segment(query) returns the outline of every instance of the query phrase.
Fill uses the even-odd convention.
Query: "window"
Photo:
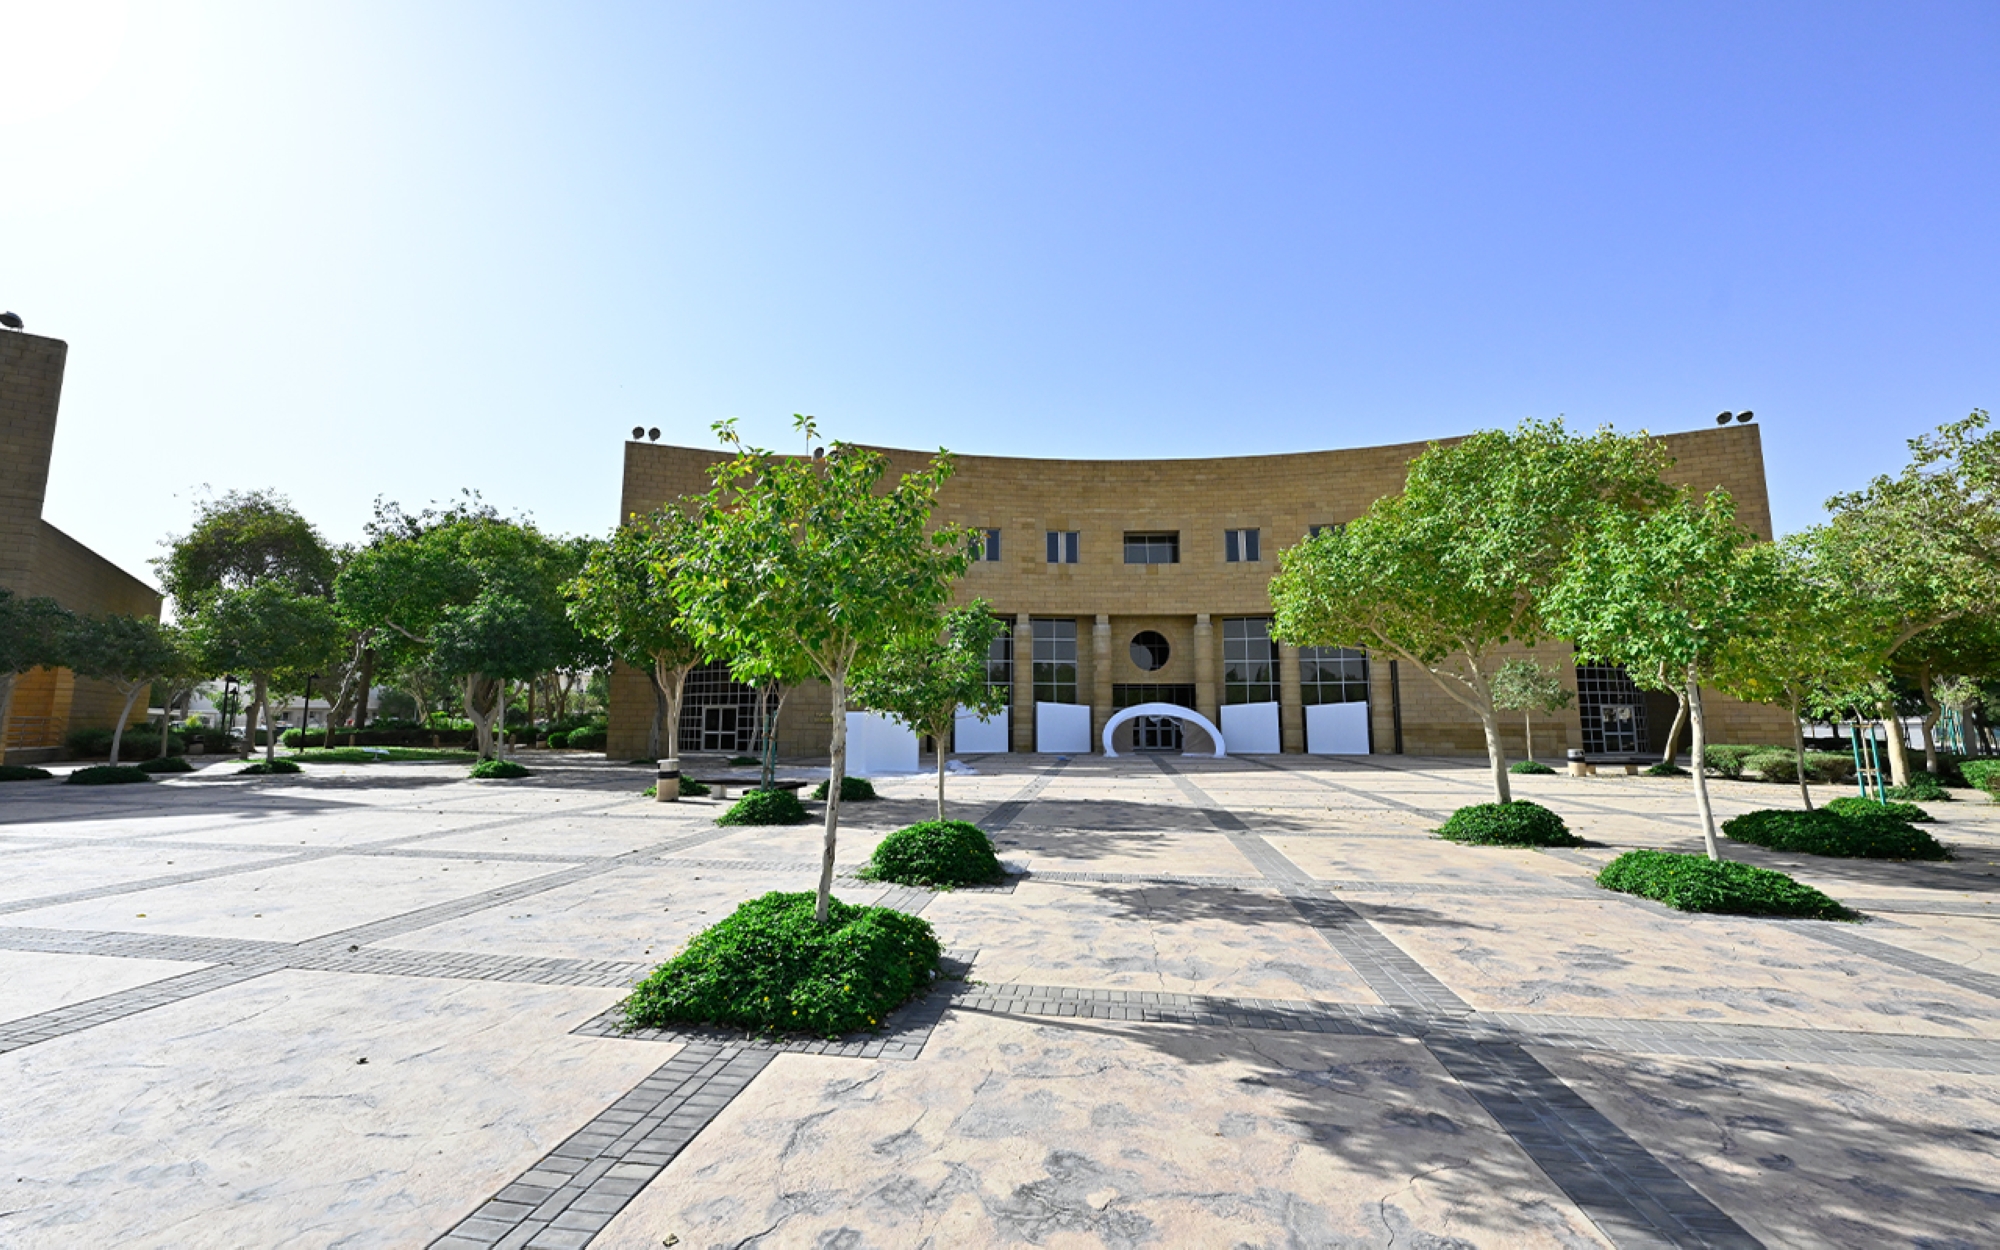
[[[1227,562],[1260,562],[1260,531],[1254,528],[1225,531],[1225,558]]]
[[[999,634],[990,645],[987,661],[987,684],[989,688],[998,690],[1004,702],[1011,706],[1013,682],[1013,642],[1011,622],[1003,622]]]
[[[1032,622],[1033,678],[1036,701],[1069,704],[1078,703],[1077,668],[1077,627],[1075,619],[1037,619]]]
[[[1269,633],[1269,618],[1225,618],[1223,623],[1224,641],[1224,704],[1277,702],[1277,648]]]
[[[1129,644],[1129,653],[1132,663],[1142,671],[1153,672],[1165,666],[1170,656],[1170,649],[1167,640],[1156,631],[1146,630],[1136,635]]]
[[[1190,683],[1113,683],[1113,709],[1121,709],[1149,702],[1161,702],[1189,708],[1195,705],[1195,686]]]
[[[1179,536],[1177,532],[1146,533],[1128,533],[1124,537],[1124,562],[1128,564],[1179,564]]]
[[[760,749],[756,730],[758,720],[756,687],[735,680],[727,662],[715,661],[693,668],[686,677],[680,721],[676,731],[680,751],[709,751],[752,752]]]
[[[1368,702],[1368,678],[1366,653],[1357,649],[1333,647],[1301,647],[1300,651],[1302,704],[1309,705],[1362,702]]]
[[[1577,689],[1583,748],[1588,753],[1636,752],[1647,748],[1648,738],[1643,695],[1621,666],[1580,664],[1576,667]]]
[[[1308,525],[1308,538],[1317,537],[1324,532],[1332,531],[1337,532],[1345,528],[1343,523],[1321,523]]]
[[[1001,557],[1001,531],[997,528],[978,528],[973,530],[973,557],[976,562],[998,562]]]
[[[1047,562],[1051,564],[1079,564],[1080,535],[1078,531],[1046,531]]]

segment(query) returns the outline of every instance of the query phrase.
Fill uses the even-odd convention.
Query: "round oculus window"
[[[1167,641],[1159,632],[1148,630],[1138,634],[1131,641],[1129,651],[1132,662],[1142,671],[1153,672],[1165,666],[1170,656],[1170,649]]]

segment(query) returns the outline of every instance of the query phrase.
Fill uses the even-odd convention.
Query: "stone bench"
[[[1571,751],[1568,757],[1568,771],[1571,776],[1595,776],[1600,767],[1620,768],[1626,776],[1637,776],[1641,768],[1657,761],[1650,756],[1624,754],[1589,756],[1579,751]]]

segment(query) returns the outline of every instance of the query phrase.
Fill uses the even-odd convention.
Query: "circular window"
[[[1131,641],[1129,651],[1132,662],[1143,671],[1152,672],[1161,668],[1168,662],[1170,651],[1167,640],[1158,632],[1149,630],[1138,634]]]

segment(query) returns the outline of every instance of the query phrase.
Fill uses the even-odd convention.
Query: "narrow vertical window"
[[[1080,534],[1076,531],[1046,531],[1046,554],[1047,564],[1079,564],[1080,544]]]
[[[979,539],[975,559],[985,562],[998,562],[1001,557],[1001,531],[997,528],[987,528],[977,531]]]
[[[1227,562],[1260,562],[1260,533],[1258,529],[1225,530],[1225,558]]]
[[[1077,625],[1075,619],[1036,619],[1032,621],[1033,677],[1035,697],[1038,702],[1073,704],[1078,702],[1077,655]]]

